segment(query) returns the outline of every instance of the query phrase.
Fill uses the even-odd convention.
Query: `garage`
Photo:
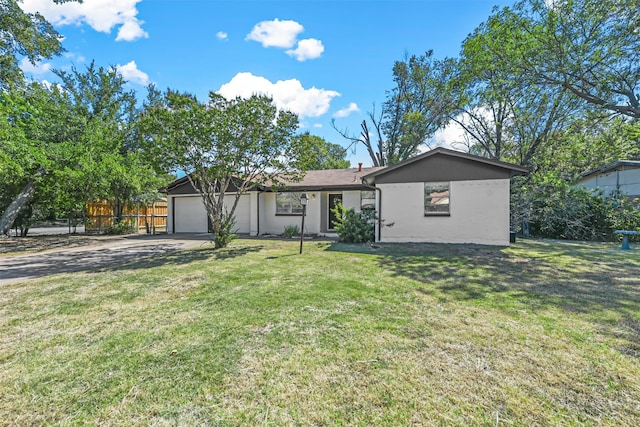
[[[175,233],[206,233],[208,230],[208,220],[205,208],[200,196],[196,196],[173,197],[173,213]],[[236,221],[235,228],[237,233],[249,233],[250,229],[250,195],[241,196],[235,211]],[[229,204],[233,203],[234,195],[227,195],[224,200]]]
[[[207,224],[208,224],[206,211],[203,203],[201,197],[197,196],[198,197],[177,197],[173,198],[173,213],[175,232],[178,233],[207,233]]]
[[[238,202],[235,213],[235,217],[236,221],[235,228],[237,233],[250,233],[250,227],[251,211],[250,207],[251,205],[250,201],[251,201],[250,195],[246,194],[241,196]],[[231,195],[224,198],[228,204],[232,204],[234,199],[235,195]],[[226,198],[229,197],[229,200]]]

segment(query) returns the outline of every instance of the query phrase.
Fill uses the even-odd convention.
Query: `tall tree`
[[[60,34],[38,13],[30,14],[23,11],[16,0],[0,0],[0,89],[8,84],[22,81],[22,73],[19,67],[18,57],[25,57],[33,64],[44,58],[50,58],[63,52]],[[80,0],[54,0],[55,3],[64,3],[70,1],[82,1]]]
[[[302,145],[309,148],[307,154],[309,161],[306,166],[310,170],[337,169],[342,169],[349,168],[350,162],[345,159],[347,150],[338,144],[331,143],[318,136],[312,135],[306,132],[299,136],[305,140]]]
[[[395,85],[393,89],[387,92],[387,98],[383,105],[382,119],[379,126],[385,138],[385,153],[387,163],[391,165],[407,159],[416,155],[422,146],[428,145],[428,141],[438,129],[447,123],[452,102],[449,93],[446,89],[448,81],[455,69],[455,61],[447,59],[443,60],[436,60],[433,56],[433,51],[430,50],[421,55],[406,56],[403,61],[396,61],[393,67],[393,78]]]
[[[502,28],[495,28],[491,22],[480,26],[464,41],[460,59],[457,63],[458,71],[449,83],[457,107],[453,111],[451,119],[462,127],[466,134],[470,150],[478,154],[497,159],[510,161],[525,165],[531,165],[536,153],[555,133],[569,122],[581,109],[565,88],[540,85],[528,75],[522,75],[493,57],[492,47],[495,42],[495,33],[500,32]]]
[[[260,184],[278,185],[287,180],[299,179],[308,159],[307,138],[300,138],[295,135],[298,121],[295,114],[285,111],[278,111],[270,98],[259,96],[243,99],[228,100],[212,91],[207,102],[201,103],[193,96],[168,90],[160,101],[156,95],[148,102],[140,124],[140,136],[147,149],[147,155],[154,158],[158,167],[165,171],[184,171],[192,184],[201,196],[213,228],[215,247],[225,247],[232,237],[235,210],[241,195]]]
[[[115,216],[120,215],[123,202],[152,188],[158,188],[166,182],[157,181],[153,170],[133,145],[136,119],[135,95],[125,88],[126,81],[114,69],[97,67],[92,62],[83,73],[74,68],[70,71],[58,71],[61,82],[49,87],[34,82],[25,89],[4,92],[4,118],[8,126],[18,129],[23,137],[12,141],[9,169],[14,172],[10,181],[14,185],[3,187],[4,212],[0,219],[0,234],[6,234],[22,209],[35,202],[46,209],[68,213],[80,211],[88,199],[100,198],[117,199]]]
[[[370,130],[366,119],[361,122],[361,131],[359,135],[351,135],[347,129],[341,130],[337,126],[333,118],[331,124],[334,130],[340,134],[344,138],[351,142],[348,148],[355,147],[359,144],[364,145],[371,160],[373,166],[387,166],[387,159],[385,139],[382,133],[381,126],[381,116],[376,116],[374,107],[374,111],[368,113],[369,119],[373,126],[373,128],[376,132],[375,137]],[[376,142],[373,138],[377,138]]]
[[[520,74],[534,77],[539,83],[563,88],[582,100],[606,110],[634,118],[640,118],[640,34],[637,30],[640,26],[640,9],[636,0],[521,0],[512,7],[494,10],[486,25],[492,32],[491,54],[498,62]]]
[[[8,165],[4,167],[11,172],[5,176],[0,199],[4,201],[0,218],[0,235],[6,235],[21,211],[30,205],[36,193],[36,189],[44,182],[52,182],[50,172],[55,169],[65,169],[74,156],[75,147],[70,143],[77,135],[78,118],[72,116],[62,94],[57,87],[46,88],[37,83],[33,83],[25,88],[2,92],[1,102],[3,107],[1,120],[9,127],[13,128],[13,134],[21,137],[10,140],[8,144],[3,144],[2,151],[7,154]]]
[[[455,60],[436,60],[431,50],[421,55],[406,55],[402,61],[396,61],[393,67],[393,80],[396,86],[388,91],[381,113],[377,115],[375,109],[368,114],[369,123],[365,119],[361,125],[361,134],[352,137],[347,130],[339,130],[333,121],[332,126],[341,136],[355,144],[364,144],[374,166],[385,166],[395,164],[418,154],[421,148],[428,145],[430,139],[437,130],[447,123],[453,103],[446,88],[450,77],[455,70]]]

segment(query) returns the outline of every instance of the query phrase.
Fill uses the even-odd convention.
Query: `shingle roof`
[[[361,178],[366,175],[384,169],[383,167],[370,167],[359,170],[358,168],[340,169],[316,170],[307,171],[301,182],[286,182],[288,188],[299,190],[345,189],[352,188],[356,189],[365,187],[362,182]]]

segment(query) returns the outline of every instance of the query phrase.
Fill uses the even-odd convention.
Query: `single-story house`
[[[580,186],[593,190],[601,190],[605,196],[609,196],[617,194],[632,198],[640,198],[640,161],[636,160],[617,160],[598,169],[580,175],[577,180],[576,185]]]
[[[254,236],[269,234],[282,234],[286,226],[296,225],[301,226],[302,205],[300,203],[301,194],[306,192],[309,199],[305,221],[305,234],[334,234],[333,222],[335,218],[330,209],[338,204],[357,210],[376,207],[374,190],[362,182],[362,177],[381,168],[359,168],[308,171],[301,182],[289,182],[285,191],[278,191],[267,186],[253,189],[240,197],[235,213],[236,227],[238,233]],[[193,232],[207,232],[209,225],[205,207],[200,197],[186,176],[173,182],[167,187],[168,213],[168,233]],[[231,204],[235,194],[230,192],[225,195],[225,201]]]
[[[282,234],[287,225],[300,225],[302,212],[299,195],[306,192],[309,199],[305,221],[305,234],[327,235],[334,232],[332,207],[338,204],[357,210],[376,209],[379,220],[376,229],[376,242],[428,242],[509,245],[510,178],[515,174],[525,174],[529,169],[515,165],[442,148],[437,148],[390,167],[359,168],[308,171],[302,181],[289,183],[285,191],[266,187],[256,188],[242,196],[236,209],[236,227],[238,232],[251,235]],[[208,220],[202,200],[187,178],[183,177],[167,187],[168,211],[168,233],[207,232]]]

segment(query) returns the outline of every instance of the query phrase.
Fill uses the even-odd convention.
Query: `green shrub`
[[[341,205],[337,205],[332,211],[335,215],[338,221],[333,224],[341,242],[352,243],[366,243],[375,241],[375,224],[376,216],[375,211],[367,209],[357,213],[354,209],[346,208]]]
[[[135,227],[132,221],[121,221],[117,223],[110,226],[105,229],[103,233],[109,235],[115,235],[130,234],[135,232]]]
[[[284,230],[283,237],[290,238],[301,235],[300,234],[300,230],[298,226],[296,225],[288,225],[284,227]]]
[[[640,213],[629,200],[619,197],[605,197],[601,194],[582,187],[575,187],[561,181],[548,177],[535,177],[529,182],[516,184],[514,196],[512,198],[512,212],[517,219],[511,223],[515,230],[522,223],[528,224],[531,235],[538,237],[578,240],[615,240],[614,231],[619,229],[632,230],[640,230]]]

